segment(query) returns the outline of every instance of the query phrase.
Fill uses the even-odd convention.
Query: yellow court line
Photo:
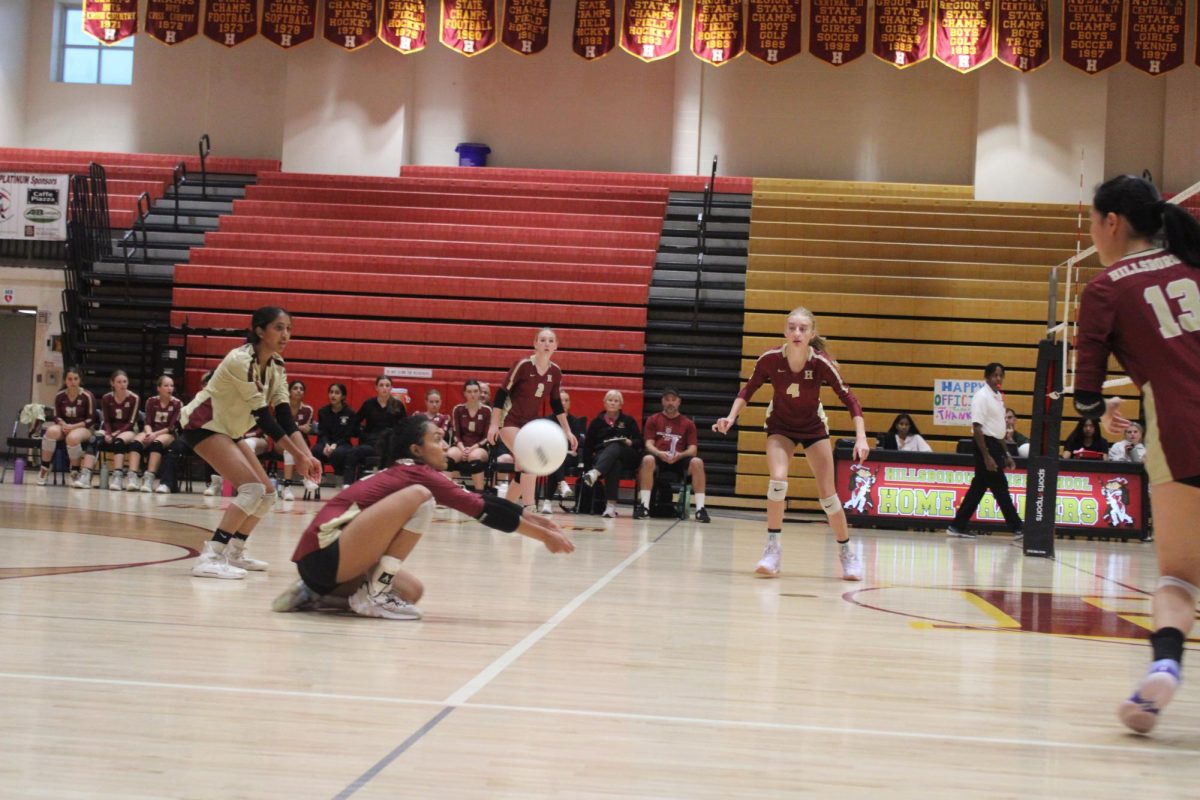
[[[998,628],[1021,628],[1021,624],[992,604],[981,597],[969,591],[964,590],[959,592],[966,600],[990,617]]]

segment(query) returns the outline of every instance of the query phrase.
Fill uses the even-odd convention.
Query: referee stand
[[[1038,357],[1033,396],[1034,400],[1027,473],[1023,550],[1025,555],[1053,558],[1055,554],[1055,534],[1057,511],[1057,482],[1059,470],[1059,452],[1063,406],[1063,378],[1064,356],[1062,347],[1052,335],[1038,343]]]

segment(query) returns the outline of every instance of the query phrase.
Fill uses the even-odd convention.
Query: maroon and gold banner
[[[379,36],[384,43],[404,54],[419,52],[425,48],[427,43],[427,20],[424,0],[383,0],[383,14]]]
[[[809,35],[809,50],[812,55],[832,65],[839,66],[850,62],[862,56],[866,49],[867,29],[866,0],[810,0]]]
[[[324,9],[323,32],[324,39],[349,51],[355,51],[372,43],[377,37],[378,31],[379,9],[377,0],[323,0]]]
[[[575,54],[589,61],[601,58],[610,53],[615,45],[615,32],[616,0],[576,0],[574,27],[572,41],[572,47]]]
[[[784,62],[802,52],[801,0],[749,0],[749,14],[747,22],[746,49],[751,56],[765,63],[772,65]]]
[[[106,45],[112,45],[136,34],[138,26],[138,0],[83,0],[83,31]]]
[[[1097,74],[1119,63],[1122,55],[1124,0],[1064,0],[1063,60],[1068,64],[1090,74]]]
[[[256,36],[258,27],[258,0],[207,0],[205,9],[203,30],[205,37],[228,47],[236,46]]]
[[[148,0],[144,28],[145,32],[153,39],[167,45],[173,45],[184,42],[194,37],[199,33],[200,11],[200,0]]]
[[[996,0],[996,57],[1002,63],[1023,73],[1034,71],[1050,61],[1049,12],[1049,0]]]
[[[308,42],[315,37],[317,10],[317,0],[264,0],[262,15],[262,34],[267,40],[280,47],[286,49]]]
[[[932,27],[932,6],[930,0],[874,0],[874,21],[873,54],[901,70],[930,58],[930,31]]]
[[[620,48],[646,63],[673,56],[679,49],[679,32],[682,13],[681,0],[625,0],[620,43]]]
[[[530,55],[538,53],[545,49],[549,41],[550,0],[506,0],[503,18],[501,39],[503,44],[511,50],[523,55]]]
[[[692,53],[699,59],[714,66],[720,66],[740,56],[744,49],[744,23],[742,7],[742,0],[694,0],[692,35]]]
[[[496,19],[495,0],[441,0],[440,40],[442,44],[469,58],[483,52],[496,44]]]
[[[1151,75],[1163,74],[1177,68],[1183,64],[1187,9],[1186,0],[1128,0],[1128,23],[1126,45],[1126,61],[1132,66]]]
[[[936,0],[935,13],[935,24],[936,40],[934,50],[934,58],[960,73],[969,72],[985,64],[994,57],[993,32],[994,0]]]

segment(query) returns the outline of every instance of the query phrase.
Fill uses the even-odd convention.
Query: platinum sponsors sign
[[[21,173],[0,172],[0,239],[15,239],[49,241],[66,241],[68,186],[68,176]]]

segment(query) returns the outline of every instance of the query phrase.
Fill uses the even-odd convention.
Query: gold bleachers
[[[745,301],[742,378],[747,379],[759,354],[781,343],[786,311],[801,304],[813,311],[845,378],[862,403],[869,440],[886,430],[897,413],[908,411],[935,451],[954,452],[958,439],[971,435],[968,427],[933,426],[932,389],[935,378],[982,379],[983,364],[997,360],[1007,365],[1006,399],[1020,419],[1017,429],[1029,433],[1037,340],[1045,334],[1049,269],[1089,244],[1076,206],[973,201],[973,187],[958,186],[760,179],[755,181]],[[749,501],[765,495],[767,478],[762,427],[771,393],[769,385],[760,390],[740,419],[737,491]],[[790,509],[816,510],[816,491],[806,464],[796,458],[789,479]],[[853,436],[852,420],[828,387],[822,397],[834,438]],[[1084,262],[1083,281],[1097,273],[1100,264],[1094,259]],[[1071,418],[1063,423],[1064,437],[1075,424]],[[1135,416],[1139,407],[1135,401],[1124,408]]]

